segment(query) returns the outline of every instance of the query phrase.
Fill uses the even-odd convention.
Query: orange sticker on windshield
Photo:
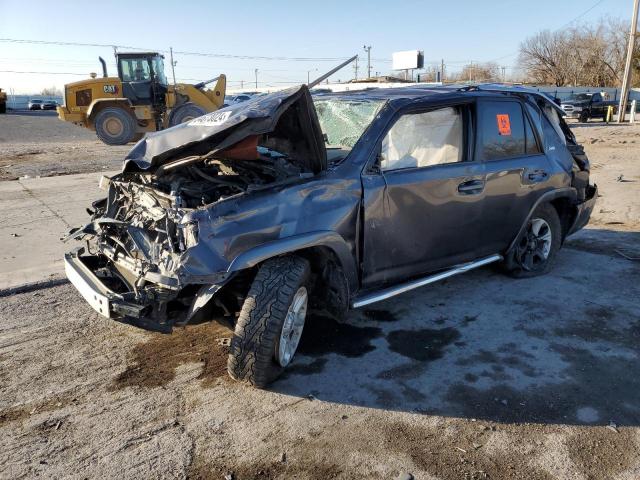
[[[498,129],[500,135],[509,136],[511,135],[510,120],[508,114],[497,114],[496,117],[497,121]]]

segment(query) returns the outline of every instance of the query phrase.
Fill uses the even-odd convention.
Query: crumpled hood
[[[153,171],[161,165],[186,155],[203,154],[214,150],[223,150],[251,136],[268,134],[270,148],[287,155],[310,171],[317,173],[326,169],[327,163],[324,140],[310,93],[305,85],[262,96],[212,112],[175,127],[149,135],[135,145],[126,157],[123,171]]]

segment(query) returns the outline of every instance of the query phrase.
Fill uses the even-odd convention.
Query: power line
[[[26,71],[4,70],[0,70],[0,73],[4,73],[25,74],[36,74],[59,75],[71,75],[86,76],[86,73],[63,72],[53,72],[31,71]]]
[[[175,54],[216,58],[255,60],[282,61],[337,61],[346,59],[348,57],[296,57],[274,56],[232,55],[234,54],[222,54],[202,52],[178,51],[174,51]],[[0,42],[27,44],[70,46],[96,47],[105,48],[115,48],[133,50],[139,50],[156,51],[162,53],[169,53],[169,50],[150,49],[138,47],[92,43],[52,41],[22,39],[0,38]]]

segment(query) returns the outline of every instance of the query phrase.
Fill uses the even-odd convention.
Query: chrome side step
[[[450,269],[427,277],[391,287],[356,298],[352,303],[352,308],[358,308],[393,297],[394,296],[459,274],[503,259],[502,255],[497,254],[475,261],[459,265]]]

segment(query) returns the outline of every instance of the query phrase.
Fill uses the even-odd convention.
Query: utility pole
[[[506,79],[506,73],[505,75],[506,67],[504,66],[501,67],[502,75],[502,83],[505,83]]]
[[[175,70],[175,68],[176,62],[174,62],[173,53],[172,47],[170,47],[170,59],[172,71],[173,82],[174,86],[176,85]]]
[[[258,88],[258,70],[257,67],[254,71],[255,75],[255,85],[256,91]]]
[[[440,78],[441,83],[444,83],[444,59],[441,59],[441,63]]]
[[[624,76],[623,78],[621,95],[619,105],[617,122],[620,123],[624,121],[626,112],[626,108],[630,83],[631,85],[632,71],[632,66],[633,54],[637,33],[637,22],[640,0],[634,0],[634,4],[631,25]]]
[[[367,45],[363,46],[365,52],[366,50],[367,54],[367,78],[371,78],[371,61],[370,52],[372,47],[370,46],[365,46]]]
[[[472,80],[473,63],[473,61],[470,62],[469,75],[469,82],[473,81]]]
[[[315,68],[314,69],[308,70],[307,71],[307,86],[310,82],[310,72],[312,71],[316,71],[319,69]]]
[[[355,73],[354,74],[354,78],[357,82],[358,78],[358,57],[356,57],[354,65],[354,69]]]

